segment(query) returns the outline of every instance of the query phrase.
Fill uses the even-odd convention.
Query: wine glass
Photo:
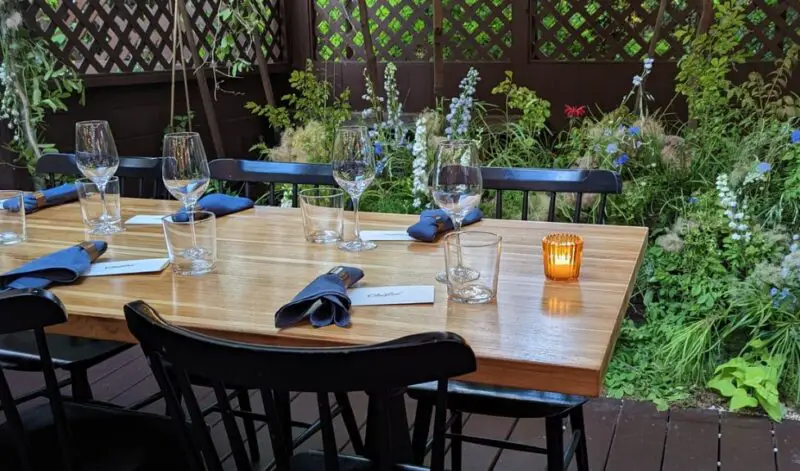
[[[106,205],[106,187],[109,181],[115,174],[119,165],[119,157],[115,142],[108,122],[99,120],[77,122],[75,130],[75,160],[78,168],[86,178],[90,179],[97,187],[101,199],[102,213],[100,217],[101,223],[91,232],[101,234],[112,234],[122,230],[121,226],[111,223],[112,218],[108,213]]]
[[[353,201],[354,211],[354,240],[343,242],[339,247],[344,250],[354,252],[370,250],[376,247],[375,242],[362,240],[360,235],[358,209],[360,197],[376,176],[376,166],[374,148],[369,137],[367,128],[363,126],[343,126],[337,130],[331,158],[333,174],[338,185],[348,193]]]
[[[439,144],[437,150],[430,180],[433,201],[451,218],[456,233],[461,231],[462,223],[467,214],[480,203],[482,191],[482,179],[477,144],[471,140],[445,140]],[[464,266],[460,262],[457,266],[451,269],[450,277],[456,277],[461,283],[479,278],[479,273],[472,269]],[[441,271],[436,277],[437,282],[447,283],[447,273]]]
[[[162,176],[165,186],[170,193],[183,204],[189,216],[192,229],[193,247],[186,250],[185,257],[190,258],[200,258],[205,256],[204,249],[197,246],[193,217],[197,202],[207,189],[210,179],[210,171],[205,151],[199,134],[195,132],[166,133],[163,144]]]

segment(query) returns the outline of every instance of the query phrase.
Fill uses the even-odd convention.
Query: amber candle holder
[[[562,233],[547,234],[542,241],[545,276],[549,279],[559,281],[577,280],[579,278],[582,260],[583,240],[580,236],[574,234]]]

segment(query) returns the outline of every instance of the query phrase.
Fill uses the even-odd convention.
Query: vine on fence
[[[56,152],[54,146],[43,141],[43,133],[47,112],[67,111],[66,99],[76,94],[84,95],[84,83],[72,70],[53,55],[47,47],[48,39],[31,35],[28,29],[24,27],[22,12],[16,9],[25,3],[0,1],[0,55],[2,59],[0,66],[0,121],[12,131],[11,142],[7,144],[8,149],[19,156],[19,161],[31,171],[41,153]]]

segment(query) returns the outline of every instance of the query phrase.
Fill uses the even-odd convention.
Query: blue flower
[[[640,135],[641,131],[641,128],[638,126],[633,126],[628,129],[628,132],[632,135],[636,136]]]
[[[643,80],[641,76],[637,75],[636,74],[633,78],[633,85],[637,87],[641,85]]]
[[[778,292],[778,289],[776,287],[772,287],[770,291],[770,296],[774,297]]]
[[[620,167],[629,161],[629,157],[627,154],[623,154],[613,161],[613,166],[616,167]]]
[[[375,155],[379,157],[380,156],[382,155],[383,151],[383,147],[381,143],[380,142],[376,142],[375,141],[374,146]]]
[[[770,166],[772,165],[766,162],[759,162],[756,166],[756,171],[760,174],[764,174],[770,171],[772,167]]]
[[[652,58],[647,58],[647,56],[644,60],[644,66],[645,70],[649,70],[648,71],[652,69],[654,63],[654,59]]]
[[[690,196],[688,199],[688,203],[693,204],[697,203],[698,202],[698,198],[694,196]]]
[[[615,143],[609,143],[606,148],[606,153],[609,154],[615,154],[618,150],[619,149],[617,144]]]
[[[796,144],[800,143],[800,129],[796,129],[791,132],[791,138],[790,136],[791,142],[792,144]]]

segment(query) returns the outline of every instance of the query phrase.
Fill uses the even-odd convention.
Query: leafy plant
[[[795,93],[786,91],[792,73],[797,64],[800,53],[800,45],[794,44],[787,50],[786,56],[775,61],[775,70],[769,74],[768,82],[759,72],[749,73],[748,80],[731,90],[732,94],[740,104],[743,117],[755,115],[764,118],[773,118],[779,120],[800,117],[800,97]]]
[[[675,35],[688,51],[678,62],[678,73],[676,77],[676,91],[686,97],[690,120],[697,120],[711,116],[721,111],[728,105],[731,95],[732,84],[729,75],[735,65],[743,63],[747,56],[746,52],[740,46],[745,28],[745,2],[738,0],[716,1],[715,16],[716,20],[707,33],[695,36],[694,28],[689,26],[677,29]]]
[[[273,127],[280,130],[301,126],[311,121],[322,123],[326,130],[327,137],[331,138],[337,126],[350,117],[349,90],[345,90],[337,96],[332,97],[332,87],[327,81],[319,80],[314,70],[312,61],[308,60],[305,69],[293,71],[290,76],[289,83],[294,92],[283,96],[282,100],[286,102],[287,106],[260,105],[254,102],[247,102],[245,107],[255,115],[266,117]]]
[[[518,123],[526,132],[535,135],[545,129],[547,120],[550,116],[550,102],[539,97],[536,92],[524,87],[518,85],[513,82],[513,73],[510,71],[505,71],[505,79],[492,89],[492,94],[500,94],[505,95],[506,108],[521,112]]]
[[[717,391],[723,396],[730,399],[730,411],[736,411],[746,408],[754,408],[760,405],[774,421],[781,421],[785,410],[779,399],[777,386],[779,375],[783,362],[781,357],[762,355],[756,358],[753,354],[742,357],[736,357],[717,367],[712,378],[708,381],[707,386]]]

